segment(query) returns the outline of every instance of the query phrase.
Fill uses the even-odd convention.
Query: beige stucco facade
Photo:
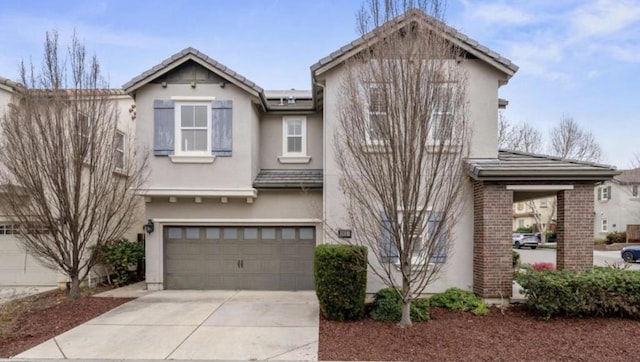
[[[496,157],[498,151],[497,140],[498,86],[506,81],[507,76],[480,60],[465,59],[459,65],[467,76],[467,101],[468,117],[470,121],[471,137],[469,152],[469,158],[487,158]],[[345,206],[345,198],[339,187],[341,175],[335,159],[334,135],[338,126],[338,110],[341,99],[341,91],[345,70],[343,66],[338,66],[323,74],[319,79],[324,88],[324,130],[326,137],[325,148],[324,219],[327,226],[324,236],[325,242],[344,242],[334,238],[329,230],[346,229],[355,229],[349,223]],[[426,289],[426,293],[439,293],[450,287],[458,287],[464,289],[471,289],[473,282],[473,192],[471,179],[465,182],[463,200],[464,206],[460,219],[451,232],[448,240],[451,244],[451,252],[437,280]],[[368,274],[367,293],[374,293],[384,286],[383,282],[371,269]],[[375,260],[376,251],[369,247],[369,260]],[[397,281],[401,281],[399,270],[395,276]]]

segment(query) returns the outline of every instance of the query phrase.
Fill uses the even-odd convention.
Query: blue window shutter
[[[399,255],[397,247],[394,242],[391,227],[391,223],[385,213],[381,217],[382,222],[381,229],[381,240],[379,245],[382,262],[386,262],[397,263]]]
[[[429,215],[427,229],[428,227],[429,242],[436,242],[436,247],[430,258],[430,262],[435,263],[442,263],[446,262],[447,254],[447,235],[448,233],[446,221],[443,217],[442,212],[431,212]],[[435,235],[436,231],[439,228],[437,236]]]
[[[232,100],[222,100],[220,101],[213,101],[212,104],[212,154],[221,157],[228,157],[232,156]]]
[[[154,100],[154,138],[153,153],[157,156],[166,156],[174,153],[175,121],[174,101],[168,100]]]

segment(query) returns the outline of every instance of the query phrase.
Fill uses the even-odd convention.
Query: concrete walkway
[[[319,326],[318,303],[314,292],[220,291],[159,291],[138,298],[18,355],[15,359],[164,359],[187,360],[286,360],[309,361],[317,360]]]

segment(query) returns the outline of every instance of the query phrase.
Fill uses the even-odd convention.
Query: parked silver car
[[[529,247],[532,249],[536,249],[539,243],[538,239],[534,233],[513,233],[512,238],[512,244],[514,248],[519,249],[524,246],[525,247]]]

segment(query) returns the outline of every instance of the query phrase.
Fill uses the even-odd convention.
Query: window
[[[517,203],[517,210],[520,211],[524,210],[524,204],[522,203]]]
[[[632,185],[631,189],[631,193],[633,198],[637,198],[639,197],[638,190],[638,185]]]
[[[116,169],[123,170],[125,166],[125,137],[124,133],[118,131],[116,134],[115,145],[115,163]]]
[[[602,219],[601,222],[601,231],[604,232],[608,232],[608,219]]]
[[[413,243],[411,252],[412,256],[412,264],[420,263],[424,263],[424,258],[423,251],[425,246],[424,243],[424,233],[427,231],[425,226],[415,225],[412,232],[413,236]],[[399,212],[398,220],[401,226],[405,226],[405,223],[410,230],[411,229],[416,220],[409,219],[405,222],[405,218],[411,218],[414,216],[412,212],[409,211]],[[406,233],[403,231],[400,232],[404,235]],[[426,219],[426,213],[423,217]],[[404,239],[403,241],[402,241],[404,246]]]
[[[611,199],[611,187],[609,186],[600,186],[602,187],[598,187],[598,200],[601,201],[606,201]]]
[[[369,83],[367,91],[368,107],[368,119],[366,139],[367,143],[372,144],[380,144],[384,142],[384,123],[387,119],[387,99],[386,92],[387,88],[385,84],[381,83]]]
[[[306,141],[306,117],[283,117],[283,156],[306,156],[307,152]]]
[[[11,235],[18,234],[18,225],[14,224],[0,224],[0,235]]]
[[[519,219],[518,222],[518,226],[519,228],[524,227],[524,221],[523,219]]]
[[[210,118],[211,107],[209,103],[176,103],[176,116],[177,122],[176,133],[176,147],[177,153],[184,154],[195,154],[210,155],[211,151],[210,141],[211,137]]]
[[[547,208],[548,206],[547,200],[545,199],[541,199],[540,202],[540,207],[543,208]]]
[[[432,140],[434,143],[446,141],[450,140],[453,136],[452,131],[452,125],[454,113],[453,105],[454,99],[454,89],[450,83],[446,83],[437,83],[433,88],[433,94],[434,110],[431,116],[431,128]]]

